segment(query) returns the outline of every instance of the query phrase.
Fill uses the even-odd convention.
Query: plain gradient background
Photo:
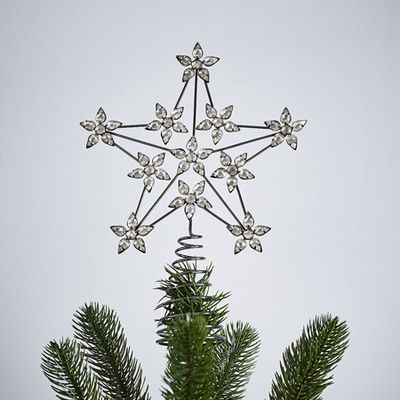
[[[131,249],[121,256],[116,255],[117,239],[108,226],[125,222],[136,203],[142,185],[125,177],[135,164],[118,151],[100,143],[90,150],[85,149],[87,134],[77,122],[93,118],[101,105],[110,118],[129,123],[149,122],[154,116],[154,105],[157,101],[171,109],[181,88],[182,67],[176,62],[175,54],[190,54],[195,42],[200,41],[206,54],[222,57],[220,62],[210,69],[212,93],[217,109],[234,103],[233,121],[244,124],[278,118],[284,106],[288,106],[294,118],[310,120],[300,136],[296,153],[285,144],[248,164],[257,179],[242,186],[244,197],[257,222],[272,226],[272,231],[262,239],[264,252],[260,255],[249,249],[234,257],[233,238],[219,222],[199,213],[194,230],[203,234],[203,254],[215,264],[214,289],[231,291],[229,320],[250,321],[260,332],[262,344],[258,365],[247,390],[247,399],[265,399],[284,348],[300,334],[302,326],[316,314],[331,312],[346,320],[351,328],[351,344],[335,374],[335,384],[325,392],[325,399],[355,400],[394,399],[398,397],[399,351],[399,184],[399,7],[397,1],[114,1],[1,1],[1,31],[1,142],[0,146],[1,206],[1,263],[0,398],[17,400],[56,398],[39,367],[42,348],[51,339],[72,336],[71,319],[74,310],[85,302],[96,301],[113,307],[119,314],[130,343],[142,365],[154,399],[161,399],[159,389],[165,364],[164,349],[156,345],[155,318],[161,315],[153,310],[161,294],[154,289],[157,280],[165,276],[163,266],[173,260],[177,237],[185,232],[185,218],[181,212],[160,224],[147,239],[148,252],[145,256]],[[182,103],[190,108],[192,93],[189,89]],[[158,189],[144,201],[147,208],[153,201]],[[232,205],[239,212],[237,198],[228,197]],[[182,120],[190,126],[190,111]],[[241,134],[256,137],[256,131]],[[215,209],[223,211],[214,198]],[[140,148],[127,145],[134,153]],[[174,137],[175,145],[185,144]],[[226,193],[223,181],[218,187]],[[149,137],[137,130],[138,137]]]

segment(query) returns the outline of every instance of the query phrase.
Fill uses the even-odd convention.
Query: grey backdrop
[[[175,54],[188,54],[197,40],[201,42],[207,55],[220,55],[221,61],[211,69],[211,87],[217,108],[235,104],[232,120],[241,123],[258,123],[278,116],[287,105],[295,118],[309,118],[309,124],[300,135],[297,153],[283,145],[251,163],[257,179],[243,186],[244,195],[257,221],[272,226],[272,232],[263,238],[264,254],[248,250],[234,257],[233,240],[222,225],[204,216],[197,220],[195,230],[204,234],[204,254],[215,263],[214,288],[232,291],[230,320],[250,321],[259,331],[263,342],[257,367],[248,389],[247,399],[265,399],[284,347],[298,336],[303,324],[316,314],[331,312],[348,321],[351,328],[351,345],[335,374],[335,384],[325,392],[325,399],[392,399],[397,398],[399,314],[398,310],[399,170],[399,3],[395,1],[155,1],[151,2],[51,1],[1,1],[1,8],[1,194],[1,329],[0,398],[5,399],[55,399],[39,367],[41,349],[50,339],[71,336],[71,318],[75,309],[87,301],[98,301],[117,309],[130,342],[142,364],[154,399],[160,399],[159,389],[164,365],[164,349],[155,344],[154,307],[161,294],[152,289],[163,275],[163,265],[173,260],[176,237],[185,230],[182,213],[160,225],[147,240],[147,257],[131,249],[119,257],[116,253],[117,240],[108,225],[123,223],[134,205],[141,186],[125,177],[133,165],[127,157],[102,143],[89,150],[85,149],[86,134],[77,122],[93,116],[101,104],[110,117],[131,123],[151,121],[157,100],[171,109],[180,90],[182,67],[175,61]]]

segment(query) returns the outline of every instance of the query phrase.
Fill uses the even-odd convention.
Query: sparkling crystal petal
[[[99,139],[99,137],[98,135],[94,133],[89,136],[86,144],[86,148],[89,148],[93,146],[98,143]]]
[[[218,144],[218,143],[221,139],[223,135],[223,133],[221,129],[214,129],[212,132],[212,139],[214,144]]]
[[[164,152],[157,155],[152,159],[152,163],[154,167],[158,167],[162,165],[164,162],[165,158],[165,154]]]
[[[228,132],[236,132],[240,131],[240,129],[236,124],[231,121],[227,121],[224,125],[224,129]]]
[[[140,165],[143,166],[147,166],[150,162],[150,158],[146,155],[140,152],[138,152],[138,160]]]
[[[144,178],[143,182],[146,190],[150,193],[154,185],[155,181],[154,177],[153,176],[149,176],[145,178]]]
[[[236,188],[237,184],[237,178],[235,177],[229,177],[227,180],[227,187],[229,192],[231,192]]]
[[[168,207],[173,208],[178,208],[184,205],[185,203],[185,199],[179,196],[175,198],[174,198],[170,203]]]
[[[106,144],[112,146],[114,145],[114,141],[111,133],[105,132],[102,136],[101,134],[102,141]]]
[[[251,228],[254,224],[254,220],[250,212],[246,212],[246,214],[244,218],[243,225],[246,228]]]
[[[118,246],[118,254],[120,254],[129,248],[130,244],[130,241],[128,239],[124,238],[120,240]]]
[[[209,73],[208,69],[204,68],[200,68],[202,69],[198,70],[198,74],[200,78],[204,80],[205,82],[209,82]]]
[[[104,123],[106,120],[106,115],[102,107],[101,109],[101,106],[97,112],[95,119],[97,123]]]
[[[111,131],[115,130],[116,129],[122,125],[122,122],[117,121],[113,120],[109,120],[106,124],[106,128]]]
[[[156,102],[155,111],[157,118],[162,119],[166,118],[167,116],[167,112],[166,110],[161,104],[157,103]]]
[[[182,81],[185,82],[191,79],[195,74],[193,68],[189,67],[184,70],[182,78]]]
[[[241,227],[238,225],[228,225],[227,227],[230,232],[235,236],[239,236],[241,235],[243,231]]]
[[[216,178],[220,179],[225,177],[226,170],[225,169],[220,167],[221,168],[217,168],[211,175],[212,178]]]
[[[294,122],[293,121],[292,127],[294,132],[298,132],[301,131],[306,124],[307,122],[307,120],[299,120]]]
[[[164,169],[160,168],[158,168],[155,173],[155,175],[158,179],[163,180],[169,180],[171,179],[169,175]]]
[[[171,115],[171,117],[174,119],[172,120],[177,120],[182,116],[184,109],[184,107],[179,107],[175,109],[174,110]]]
[[[145,128],[146,130],[150,130],[155,131],[160,129],[161,127],[161,122],[157,120],[152,120]]]
[[[244,180],[252,179],[256,178],[255,177],[250,171],[246,169],[242,169],[239,174],[239,177]]]
[[[257,238],[252,238],[254,239],[250,240],[249,244],[251,248],[259,252],[262,252],[262,246],[260,240]]]
[[[145,236],[152,231],[154,227],[150,225],[142,225],[137,228],[137,233],[141,236]]]
[[[267,233],[271,230],[271,228],[263,225],[259,225],[254,228],[254,233],[258,236],[262,236]]]
[[[213,65],[219,61],[219,57],[212,56],[208,56],[204,58],[203,62],[205,66],[209,67]]]
[[[297,146],[298,140],[296,136],[292,134],[293,135],[290,135],[286,136],[286,141],[289,146],[294,150],[298,149],[297,148]]]
[[[237,167],[241,167],[246,163],[247,157],[247,153],[243,153],[239,155],[239,156],[235,158],[234,162]]]
[[[88,131],[93,131],[95,129],[96,125],[97,124],[93,121],[89,120],[85,120],[85,121],[80,122],[80,124],[82,127]]]
[[[137,168],[128,173],[128,175],[129,177],[139,179],[143,177],[144,175],[144,170],[141,168]]]
[[[190,167],[190,163],[185,160],[182,160],[179,164],[177,170],[177,174],[180,174],[187,171]]]
[[[193,170],[200,175],[203,176],[205,175],[205,171],[204,164],[201,162],[197,162],[193,164]]]
[[[186,147],[188,151],[193,151],[197,150],[198,146],[197,140],[195,136],[192,136],[188,142],[187,143]]]
[[[136,216],[134,212],[132,212],[129,217],[127,223],[128,228],[133,229],[135,229],[138,223]]]
[[[205,182],[204,180],[199,182],[193,187],[193,192],[196,196],[200,196],[204,191],[205,187]]]
[[[206,107],[206,114],[208,118],[212,119],[216,117],[217,115],[217,110],[209,104],[207,102]]]
[[[164,144],[168,144],[168,143],[172,136],[172,131],[169,129],[165,129],[161,131],[161,137]]]
[[[206,119],[205,119],[199,123],[196,128],[198,130],[204,130],[202,131],[209,130],[212,126],[212,124],[210,120]]]
[[[192,218],[195,213],[196,209],[196,206],[193,204],[186,204],[185,208],[184,210],[187,218],[190,219]]]
[[[175,148],[177,149],[173,149],[170,151],[172,155],[176,157],[178,159],[183,159],[185,157],[186,153],[186,151],[184,149],[180,148]]]
[[[226,153],[223,151],[221,151],[220,156],[220,161],[223,166],[227,166],[231,165],[232,161],[231,157]]]
[[[120,226],[112,226],[110,227],[111,229],[117,236],[122,237],[124,236],[126,232],[126,228],[124,226],[118,225]]]
[[[206,209],[212,208],[212,206],[210,202],[204,197],[199,197],[198,199],[197,197],[196,203],[199,207],[204,208],[208,208]]]
[[[201,45],[197,42],[194,47],[192,52],[192,56],[197,59],[203,57],[203,51]]]
[[[200,149],[198,153],[198,157],[202,160],[203,160],[209,157],[210,153],[211,155],[213,151],[211,148],[203,148],[205,149]]]
[[[235,243],[234,253],[237,254],[246,248],[247,244],[247,242],[243,239],[238,239]]]
[[[186,67],[190,65],[191,63],[191,58],[189,56],[183,55],[177,55],[176,57],[180,64]]]
[[[285,107],[282,112],[280,118],[281,123],[284,123],[289,124],[291,121],[291,115],[287,107]]]
[[[269,129],[275,132],[279,131],[281,129],[281,125],[279,121],[275,120],[267,120],[269,121],[265,121],[264,123],[268,129]]]
[[[279,133],[275,135],[272,139],[271,143],[271,147],[275,147],[283,142],[284,138],[284,136]]]
[[[135,248],[143,253],[147,252],[146,251],[145,243],[143,239],[139,237],[132,241],[132,243]]]
[[[220,116],[221,118],[226,119],[230,118],[230,117],[232,114],[233,109],[233,105],[229,105],[231,106],[226,107],[221,111]]]
[[[184,182],[185,181],[179,180],[178,183],[178,189],[179,193],[183,195],[187,195],[188,194],[190,189],[189,190],[189,185]]]
[[[183,123],[178,121],[179,122],[175,122],[172,127],[175,132],[180,133],[187,133],[188,131],[186,127]]]

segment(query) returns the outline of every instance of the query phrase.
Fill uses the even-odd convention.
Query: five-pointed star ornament
[[[156,226],[180,209],[184,209],[183,221],[188,224],[188,234],[178,239],[179,247],[176,251],[183,261],[205,259],[197,255],[186,255],[184,251],[202,248],[202,244],[187,243],[187,240],[198,240],[203,236],[193,233],[193,226],[197,218],[211,218],[226,226],[237,239],[233,250],[236,255],[248,246],[258,252],[262,252],[262,245],[259,238],[271,230],[267,225],[255,225],[253,217],[246,206],[241,190],[243,181],[254,182],[256,174],[259,180],[265,168],[262,163],[247,165],[276,147],[285,140],[292,149],[296,150],[298,145],[297,133],[303,129],[307,120],[292,121],[292,116],[286,106],[281,113],[280,118],[250,125],[231,120],[234,107],[230,105],[218,112],[214,104],[209,85],[210,77],[209,68],[219,61],[219,57],[205,56],[201,45],[196,42],[191,56],[178,55],[177,59],[185,68],[182,79],[183,86],[170,114],[159,102],[155,107],[156,119],[150,122],[123,123],[115,120],[108,121],[103,108],[99,108],[94,120],[86,120],[79,123],[90,134],[85,147],[92,148],[101,138],[104,143],[128,156],[133,165],[128,177],[144,181],[135,210],[129,217],[127,227],[118,224],[110,228],[119,238],[118,253],[122,253],[131,245],[144,254],[146,247],[142,237],[150,233]],[[137,146],[134,153],[122,146],[120,139]],[[177,187],[179,196],[171,196],[166,204],[161,200]],[[199,105],[199,91],[203,87],[206,101]],[[184,95],[190,85],[194,91],[188,100]],[[156,193],[156,198],[148,204],[150,194]],[[191,188],[187,182],[199,182]],[[211,138],[203,132],[211,130]],[[259,121],[265,120],[265,116],[260,115]],[[199,114],[205,110],[205,117]]]
[[[136,217],[135,213],[131,213],[128,219],[127,224],[127,228],[121,225],[115,225],[110,227],[111,229],[117,236],[123,238],[119,241],[118,248],[118,252],[119,254],[123,252],[130,247],[131,242],[135,248],[143,253],[147,252],[144,240],[139,236],[145,236],[153,230],[153,226],[147,225],[139,225],[138,221]]]

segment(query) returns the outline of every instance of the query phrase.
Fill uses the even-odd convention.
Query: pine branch
[[[275,380],[272,384],[272,389],[268,399],[272,400],[321,400],[320,395],[326,387],[333,383],[333,376],[331,373],[341,359],[348,344],[349,331],[345,322],[339,322],[338,317],[327,316],[317,317],[312,321],[308,325],[303,331],[301,336],[297,341],[287,348],[283,355],[283,360],[280,364],[280,373],[275,373]]]
[[[215,382],[215,378],[213,372],[213,342],[207,339],[209,332],[205,318],[201,316],[196,316],[192,318],[188,315],[186,319],[182,318],[176,319],[174,327],[169,327],[168,344],[168,351],[167,355],[168,363],[164,378],[167,388],[162,388],[162,394],[166,400],[211,400],[212,396],[212,390]]]
[[[57,397],[62,400],[100,400],[101,397],[97,382],[87,364],[81,351],[78,343],[74,340],[66,339],[59,342],[51,341],[45,348],[42,355],[42,362],[41,367],[45,375],[49,380],[53,389],[57,394]]]
[[[215,389],[213,396],[213,400],[239,400],[243,398],[246,386],[250,378],[255,365],[260,345],[260,341],[257,331],[248,324],[244,324],[238,321],[236,324],[230,323],[224,330],[222,334],[223,340],[217,343],[214,353],[214,360],[216,380]]]
[[[75,313],[73,323],[76,339],[80,340],[82,344],[82,348],[87,355],[93,370],[97,376],[98,381],[104,392],[114,400],[150,400],[147,387],[144,380],[141,367],[137,359],[133,357],[133,354],[128,345],[123,329],[115,312],[106,306],[101,307],[97,304],[92,303],[85,305]]]
[[[210,294],[211,283],[209,282],[213,269],[211,265],[206,268],[203,274],[199,274],[194,263],[189,262],[185,263],[181,262],[178,266],[170,266],[165,268],[168,275],[168,279],[161,280],[158,289],[162,290],[165,294],[161,300],[159,305],[156,309],[164,307],[165,311],[165,316],[158,321],[158,326],[166,328],[174,324],[174,319],[185,316],[188,314],[192,316],[200,315],[205,317],[209,326],[219,327],[209,333],[214,336],[219,329],[220,324],[224,321],[228,312],[228,305],[221,303],[231,294],[222,292],[220,293]]]

